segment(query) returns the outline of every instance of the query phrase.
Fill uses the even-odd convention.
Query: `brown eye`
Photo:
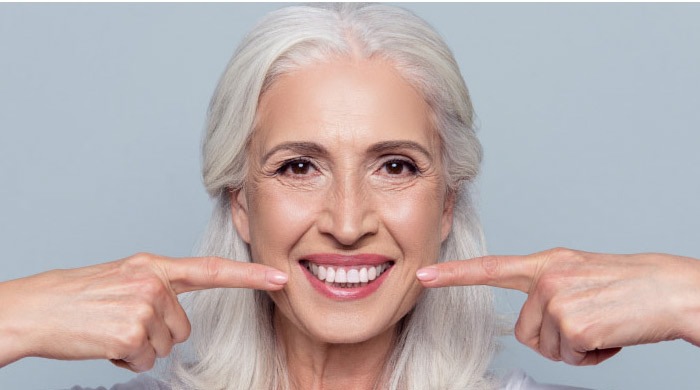
[[[311,174],[315,168],[313,164],[309,161],[301,159],[295,159],[297,160],[292,160],[285,163],[277,170],[277,173],[282,175],[301,176],[305,176]]]
[[[384,168],[387,174],[392,175],[400,175],[409,173],[414,174],[418,171],[415,165],[407,161],[401,160],[391,160],[384,163]]]
[[[400,162],[388,162],[386,165],[387,172],[390,174],[397,175],[402,173],[404,168],[404,165]]]
[[[310,168],[310,164],[308,162],[298,161],[290,164],[290,169],[293,174],[298,175],[303,175],[308,174]]]

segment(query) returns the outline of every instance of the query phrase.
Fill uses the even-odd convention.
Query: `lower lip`
[[[383,272],[378,278],[364,286],[347,288],[334,287],[320,280],[314,275],[304,266],[300,262],[300,266],[303,272],[313,287],[323,295],[329,298],[340,301],[355,300],[364,298],[375,292],[393,269],[393,265]]]

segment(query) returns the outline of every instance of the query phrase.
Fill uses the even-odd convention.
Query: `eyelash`
[[[307,174],[309,169],[319,170],[308,158],[295,158],[293,159],[287,160],[281,163],[275,172],[277,175],[304,176]],[[393,174],[386,172],[387,175],[397,177],[405,174],[402,169],[407,169],[410,176],[415,176],[422,173],[416,164],[408,160],[397,158],[393,158],[382,163],[379,170],[388,170],[391,164],[400,164],[402,173]],[[295,163],[299,165],[304,164],[306,171],[305,173],[294,173],[289,171],[294,168]]]
[[[276,170],[276,174],[280,175],[284,175],[288,173],[292,168],[294,164],[305,164],[308,168],[312,168],[317,170],[316,166],[308,159],[304,158],[296,158],[284,161]],[[305,174],[299,174],[291,173],[292,176],[302,176]]]
[[[380,170],[381,169],[389,170],[388,169],[391,164],[398,164],[402,166],[401,170],[406,169],[408,170],[408,175],[415,176],[420,173],[420,171],[416,164],[408,160],[402,159],[394,158],[382,163]],[[391,174],[387,173],[390,176],[396,176],[403,175],[403,172],[398,174]]]

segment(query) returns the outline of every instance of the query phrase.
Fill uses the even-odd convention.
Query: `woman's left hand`
[[[558,248],[526,256],[488,256],[470,260],[441,263],[418,270],[417,276],[425,287],[484,285],[520,290],[528,294],[515,327],[515,336],[521,342],[550,359],[576,365],[595,365],[615,355],[622,347],[682,338],[700,347],[700,261],[690,258],[661,254],[614,255],[591,253]]]

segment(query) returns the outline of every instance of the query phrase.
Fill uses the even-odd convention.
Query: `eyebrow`
[[[328,155],[327,150],[319,144],[312,142],[284,142],[274,147],[266,153],[264,155],[261,160],[263,164],[273,155],[280,151],[290,151],[297,154],[304,155]],[[379,142],[370,146],[367,151],[373,154],[381,154],[403,149],[407,149],[416,151],[424,155],[429,161],[433,160],[431,153],[425,148],[417,142],[400,140],[402,141],[387,141]]]
[[[284,142],[274,147],[270,150],[262,157],[261,161],[263,164],[273,155],[278,152],[283,150],[292,152],[297,154],[304,155],[328,155],[327,150],[322,146],[316,143],[312,142]]]
[[[385,141],[374,144],[368,148],[368,151],[374,154],[380,154],[394,151],[403,149],[407,149],[416,151],[424,155],[428,160],[432,162],[433,158],[430,152],[425,148],[417,142],[409,141]]]

